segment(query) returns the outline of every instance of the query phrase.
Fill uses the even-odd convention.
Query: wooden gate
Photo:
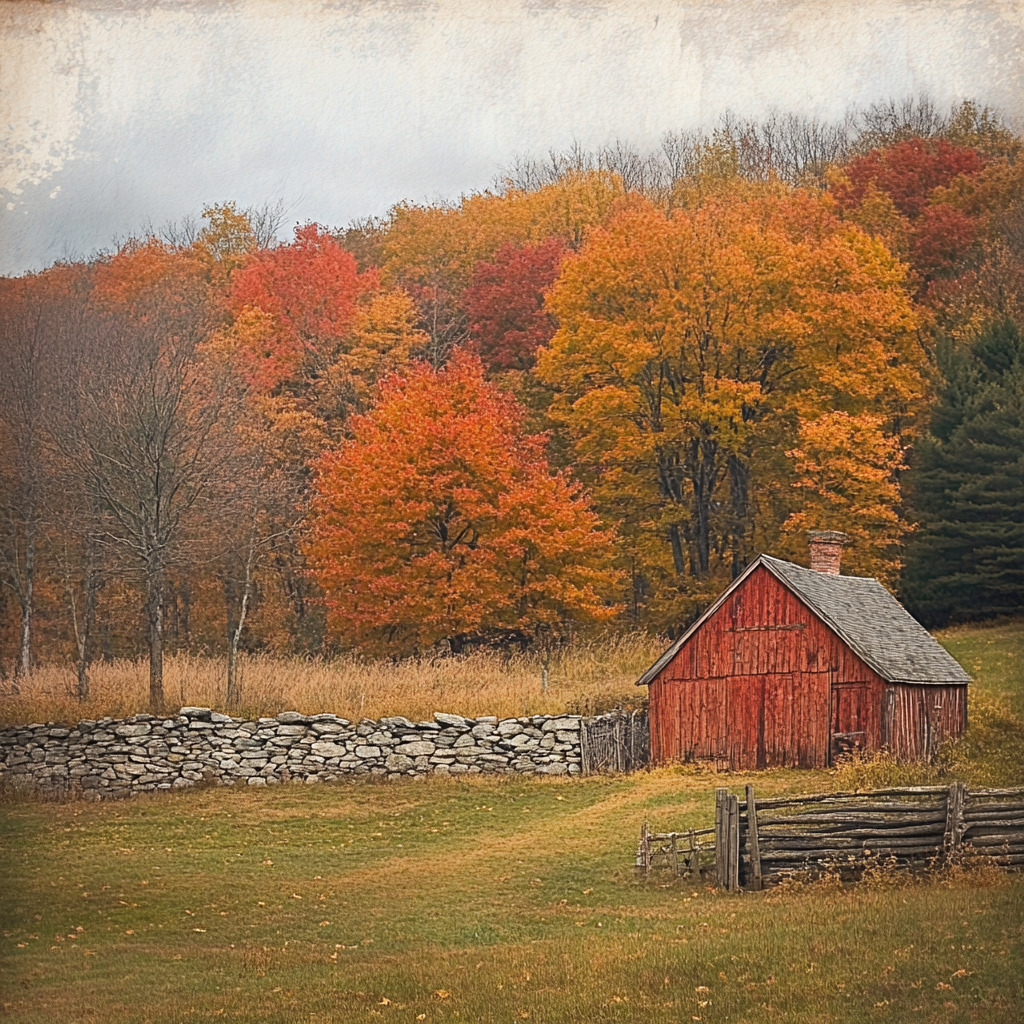
[[[648,764],[650,759],[650,735],[648,711],[636,711],[631,713],[615,713],[583,720],[581,735],[582,759],[581,769],[583,774],[592,774],[600,772],[629,772]]]

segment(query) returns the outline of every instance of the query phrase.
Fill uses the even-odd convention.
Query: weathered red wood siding
[[[651,753],[654,761],[706,759],[725,762],[738,770],[778,766],[823,767],[828,763],[832,731],[864,733],[863,749],[878,749],[883,743],[882,709],[885,686],[882,679],[765,568],[757,568],[712,617],[699,628],[650,686]],[[843,704],[856,716],[852,722],[839,721],[833,729],[833,684],[861,684],[861,689]]]
[[[883,743],[900,759],[912,760],[932,756],[945,741],[962,735],[967,725],[967,685],[921,685],[897,684],[886,687],[883,712]]]

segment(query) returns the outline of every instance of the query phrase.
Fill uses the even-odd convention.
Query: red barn
[[[888,749],[903,760],[930,756],[944,740],[960,736],[966,727],[968,674],[875,579],[838,575],[843,535],[824,530],[812,535],[812,570],[762,554],[637,682],[650,688],[651,761],[710,760],[741,770],[776,766],[825,767],[843,752]]]

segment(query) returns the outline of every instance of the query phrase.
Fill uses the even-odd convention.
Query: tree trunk
[[[692,533],[691,560],[691,572],[700,579],[707,575],[710,566],[712,501],[717,479],[717,470],[716,466],[717,446],[714,441],[696,439],[692,442],[688,464],[692,493],[691,529]]]
[[[241,702],[241,688],[237,672],[238,654],[241,637],[247,617],[253,586],[253,563],[257,552],[251,547],[245,568],[245,576],[238,605],[237,621],[232,626],[232,609],[236,596],[236,585],[233,580],[225,579],[225,593],[228,610],[228,671],[226,700],[229,707],[237,707]]]
[[[81,701],[89,697],[89,680],[88,671],[91,664],[92,644],[92,636],[95,626],[95,614],[97,594],[99,589],[99,575],[91,564],[87,576],[83,627],[78,642],[77,687],[77,696]]]
[[[232,640],[229,644],[227,674],[227,687],[226,702],[229,707],[237,707],[240,702],[241,696],[237,678],[237,658],[238,644]]]
[[[146,607],[148,623],[149,661],[150,711],[154,714],[162,713],[164,705],[163,674],[163,573],[154,573],[149,576],[147,583],[147,602]]]
[[[27,679],[31,671],[31,626],[33,614],[35,554],[34,530],[31,530],[26,540],[25,563],[25,578],[21,604],[21,616],[18,661],[16,665],[15,680],[22,678]],[[13,692],[19,692],[16,684]]]
[[[748,500],[749,484],[749,467],[738,457],[734,455],[729,458],[729,470],[733,523],[731,533],[732,561],[732,579],[736,579],[743,571],[747,562],[746,543],[747,519],[749,508]]]
[[[685,571],[685,559],[681,535],[679,525],[674,523],[670,525],[669,532],[674,568],[676,575],[683,575]]]
[[[224,580],[224,594],[225,598],[228,650],[226,703],[230,707],[236,706],[240,699],[237,677],[237,655],[240,632],[240,623],[235,620],[236,589],[234,580],[227,575]],[[239,615],[239,621],[243,616]]]

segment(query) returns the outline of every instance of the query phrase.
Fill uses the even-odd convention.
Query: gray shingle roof
[[[713,614],[758,565],[762,565],[803,601],[859,656],[888,683],[961,684],[971,682],[968,674],[876,579],[828,575],[762,554],[638,681],[638,686],[650,683],[674,657],[693,633]]]

